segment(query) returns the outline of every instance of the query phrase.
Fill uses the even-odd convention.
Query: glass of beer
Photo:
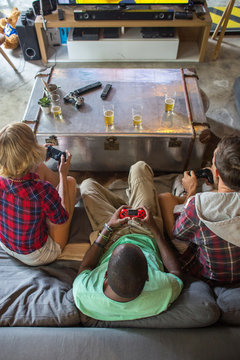
[[[137,104],[132,107],[132,116],[133,126],[137,129],[141,129],[142,127],[143,108],[143,105],[141,104]]]
[[[174,109],[176,97],[176,92],[169,92],[165,94],[165,112],[172,113]]]
[[[62,121],[62,113],[60,99],[60,95],[58,94],[52,94],[51,97],[51,111],[54,117],[54,119],[61,119]]]
[[[105,125],[108,128],[112,128],[114,124],[114,104],[110,103],[104,103],[103,108],[104,117]]]

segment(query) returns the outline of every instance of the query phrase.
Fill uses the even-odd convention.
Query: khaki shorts
[[[61,254],[61,249],[60,245],[53,241],[51,237],[49,235],[46,242],[41,249],[36,250],[29,254],[19,254],[8,249],[5,245],[0,242],[0,244],[3,250],[10,255],[15,258],[27,265],[33,266],[37,266],[51,263],[52,262]]]

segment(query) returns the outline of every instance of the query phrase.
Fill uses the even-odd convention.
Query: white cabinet
[[[102,37],[100,34],[100,40],[72,40],[73,27],[69,33],[67,44],[69,59],[73,60],[93,62],[96,61],[151,61],[176,60],[177,58],[179,43],[178,33],[175,28],[175,36],[170,38],[142,38],[141,32],[141,28],[126,28],[123,34],[121,33],[120,37],[111,39]]]

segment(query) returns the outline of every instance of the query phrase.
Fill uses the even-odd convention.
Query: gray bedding
[[[47,266],[40,266],[33,268],[29,267],[10,257],[1,250],[0,253],[0,269],[1,273],[0,288],[0,326],[69,326],[76,325],[80,323],[79,313],[72,301],[72,293],[71,289],[73,280],[76,275],[77,269],[79,265],[77,262],[69,261],[59,261]]]

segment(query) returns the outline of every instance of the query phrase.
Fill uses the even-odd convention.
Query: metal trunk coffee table
[[[43,79],[49,83],[57,85],[61,100],[62,116],[54,119],[53,114],[47,115],[42,113],[37,104],[38,99],[43,96],[44,86],[41,79],[37,78],[25,113],[23,121],[29,123],[36,133],[39,143],[54,142],[60,150],[68,149],[73,155],[71,170],[94,171],[127,171],[132,164],[139,160],[143,160],[150,164],[154,170],[172,172],[180,172],[189,167],[194,168],[200,167],[209,132],[209,127],[206,120],[203,104],[195,72],[187,69],[92,69],[85,69],[70,68],[66,69],[54,69],[48,79]],[[96,82],[101,81],[102,86],[82,94],[85,103],[77,109],[72,103],[64,103],[63,98],[70,92]],[[106,128],[104,120],[103,104],[114,103],[114,126]],[[134,127],[132,117],[132,106],[142,104],[142,128]],[[173,112],[165,112],[165,96],[167,92],[175,93],[175,103]],[[101,93],[108,82],[113,86],[106,100],[101,99]],[[52,166],[56,166],[53,161]]]

